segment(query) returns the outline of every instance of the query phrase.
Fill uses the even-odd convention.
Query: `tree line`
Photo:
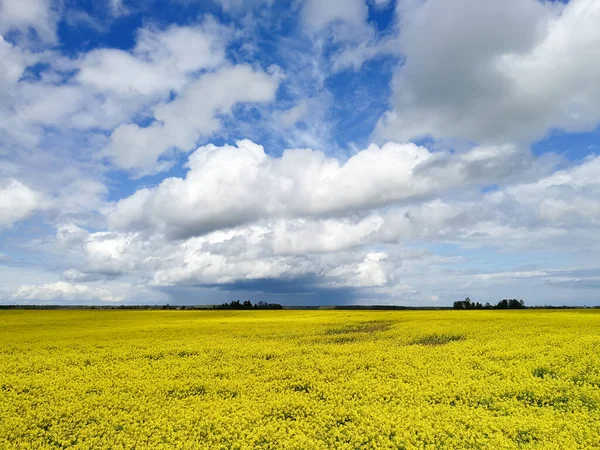
[[[504,299],[499,302],[495,305],[489,303],[482,304],[478,302],[472,302],[468,296],[465,300],[461,301],[457,301],[453,303],[453,309],[465,310],[474,309],[526,309],[525,302],[521,299],[522,300],[512,299]]]
[[[222,309],[245,310],[249,310],[253,309],[258,310],[280,310],[284,308],[281,304],[273,303],[269,303],[261,301],[255,304],[248,300],[242,303],[238,300],[228,303],[224,303],[220,305],[215,305],[213,309]]]

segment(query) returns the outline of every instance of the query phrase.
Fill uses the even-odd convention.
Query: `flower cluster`
[[[594,448],[600,441],[600,352],[599,313],[595,311],[95,311],[23,311],[0,311],[0,448],[5,449],[284,449],[513,449],[522,448],[549,449]]]

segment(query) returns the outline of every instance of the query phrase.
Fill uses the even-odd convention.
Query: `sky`
[[[527,0],[261,0],[0,0],[0,304],[215,304],[239,299],[297,305],[359,304],[447,306],[466,297],[483,303],[518,297],[530,305],[600,305],[600,3],[596,0],[547,1]]]

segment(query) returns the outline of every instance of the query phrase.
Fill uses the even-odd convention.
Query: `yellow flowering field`
[[[40,311],[0,310],[0,449],[381,449],[600,449],[600,310],[461,311],[152,311],[102,310]]]

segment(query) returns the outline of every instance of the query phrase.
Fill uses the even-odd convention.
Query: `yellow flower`
[[[545,449],[596,448],[600,438],[600,337],[597,326],[600,315],[595,311],[424,311],[385,312],[373,311],[24,311],[0,311],[0,449],[240,449],[450,449],[473,448],[508,449],[526,448]]]

